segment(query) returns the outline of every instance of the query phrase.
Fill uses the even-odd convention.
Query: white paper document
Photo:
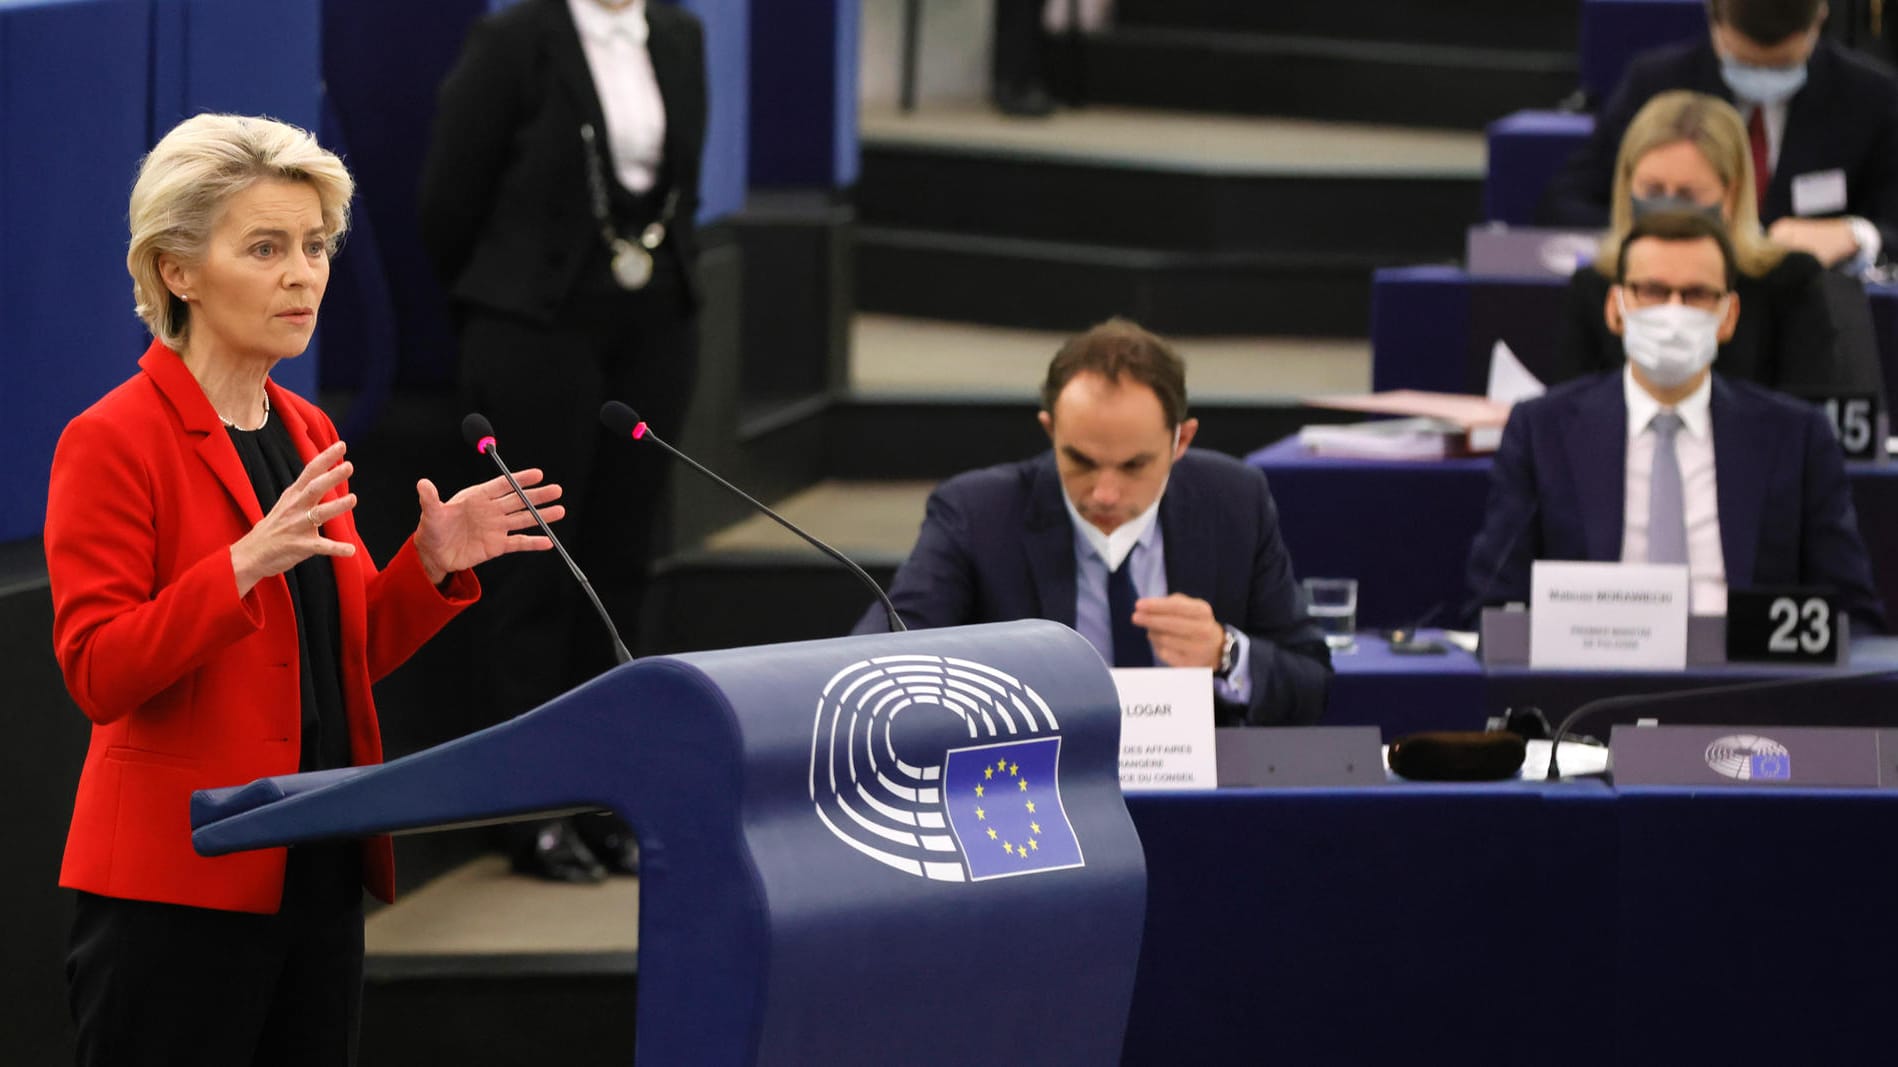
[[[1122,709],[1120,776],[1123,791],[1210,789],[1216,787],[1217,765],[1214,728],[1212,671],[1204,668],[1117,668],[1112,670]]]
[[[1689,570],[1683,565],[1540,561],[1532,564],[1529,661],[1531,668],[1644,669],[1682,670],[1686,665]]]
[[[1546,392],[1546,386],[1526,368],[1505,341],[1498,339],[1493,345],[1486,392],[1487,399],[1505,406],[1512,406],[1521,401],[1541,396]]]

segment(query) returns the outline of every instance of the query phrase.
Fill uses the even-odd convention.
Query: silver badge
[[[652,277],[654,266],[652,257],[648,249],[622,239],[614,241],[612,247],[611,269],[617,284],[624,289],[637,290],[646,286]]]

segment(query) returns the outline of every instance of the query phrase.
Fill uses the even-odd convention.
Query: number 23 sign
[[[1756,661],[1821,663],[1833,664],[1840,661],[1845,625],[1838,612],[1837,599],[1822,591],[1807,589],[1730,590],[1727,607],[1727,658],[1731,661]]]

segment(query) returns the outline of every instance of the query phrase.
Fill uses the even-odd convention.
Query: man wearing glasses
[[[1705,217],[1662,213],[1636,222],[1623,243],[1603,312],[1609,329],[1622,338],[1629,360],[1623,369],[1572,381],[1514,409],[1494,461],[1486,519],[1469,555],[1467,575],[1477,605],[1528,600],[1531,564],[1535,559],[1685,563],[1690,573],[1690,609],[1694,614],[1724,615],[1727,587],[1829,586],[1860,626],[1884,627],[1837,442],[1823,414],[1807,403],[1713,372],[1718,345],[1731,336],[1743,310],[1732,288],[1738,267],[1723,227]]]

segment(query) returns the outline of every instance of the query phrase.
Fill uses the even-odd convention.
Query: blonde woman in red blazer
[[[269,120],[205,114],[180,123],[145,159],[132,195],[129,264],[140,314],[156,337],[134,376],[69,423],[54,458],[44,539],[55,604],[54,645],[70,693],[93,723],[60,881],[79,893],[68,972],[81,1064],[341,1064],[354,1062],[362,958],[361,886],[385,900],[393,895],[392,855],[387,839],[201,857],[190,847],[190,793],[271,775],[379,762],[381,749],[371,688],[480,593],[469,568],[505,552],[549,548],[546,539],[513,533],[530,522],[499,478],[443,499],[428,480],[417,483],[421,516],[416,532],[380,571],[356,534],[345,447],[320,409],[268,380],[271,366],[307,348],[353,188],[343,164],[302,130]],[[550,519],[563,512],[537,470],[520,479]]]

